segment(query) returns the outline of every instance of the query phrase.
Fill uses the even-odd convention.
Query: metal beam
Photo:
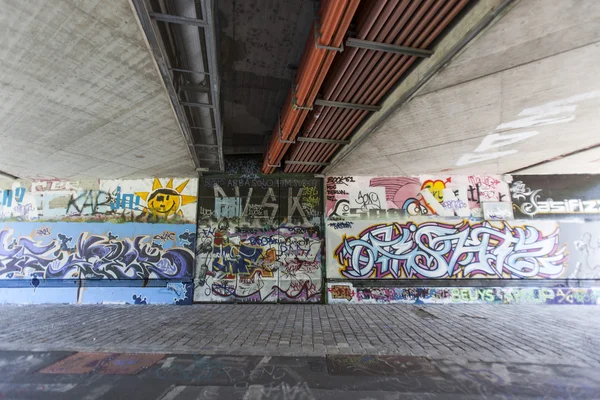
[[[204,127],[190,127],[190,129],[205,130],[212,130],[212,131],[216,130],[215,128],[211,127],[210,128]]]
[[[224,146],[223,149],[224,154],[230,155],[249,154],[262,154],[265,150],[265,146]]]
[[[208,27],[204,30],[205,48],[208,60],[207,64],[208,68],[212,75],[210,80],[211,92],[211,101],[214,105],[213,112],[215,127],[215,135],[217,143],[219,146],[218,158],[220,171],[224,171],[225,165],[223,150],[223,129],[221,117],[220,81],[217,42],[217,34],[215,28],[216,17],[213,13],[216,7],[214,0],[203,0],[201,4],[202,17],[211,22]]]
[[[291,160],[289,161],[285,161],[286,164],[293,165],[315,166],[322,166],[324,167],[329,165],[329,163],[317,162],[299,161],[295,161]]]
[[[187,69],[177,68],[170,67],[169,70],[173,71],[186,73],[201,74],[208,76],[210,75],[208,72],[191,70]]]
[[[177,88],[180,90],[188,92],[197,92],[206,93],[210,92],[210,88],[208,86],[200,85],[181,85]]]
[[[430,57],[434,51],[396,45],[377,42],[352,38],[348,38],[346,42],[346,47],[353,47],[366,49],[371,50],[395,53],[425,58]]]
[[[169,71],[171,68],[168,59],[164,54],[162,50],[159,38],[161,35],[154,30],[155,25],[152,21],[149,15],[150,11],[147,4],[144,0],[132,0],[132,4],[135,10],[140,25],[146,37],[153,58],[157,65],[163,82],[166,88],[185,142],[195,167],[200,168],[200,160],[193,145],[194,142],[184,109],[180,104],[171,74]]]
[[[188,102],[181,102],[179,103],[183,106],[193,107],[204,108],[209,108],[211,109],[215,107],[211,104],[204,103]]]
[[[155,20],[164,22],[195,26],[202,27],[206,27],[210,25],[205,21],[194,18],[185,17],[159,13],[153,12],[149,12],[150,17]]]
[[[330,107],[334,107],[352,109],[368,111],[379,111],[381,108],[381,106],[368,105],[352,103],[341,102],[325,100],[321,99],[317,99],[314,104],[317,105]]]
[[[194,144],[195,147],[201,147],[214,148],[218,148],[218,145],[212,144]]]
[[[316,143],[333,144],[346,145],[350,144],[350,140],[342,140],[330,139],[320,138],[302,137],[298,137],[295,139],[299,142],[311,142]]]

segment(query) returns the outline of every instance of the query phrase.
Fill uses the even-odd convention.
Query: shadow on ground
[[[554,365],[523,363],[479,363],[406,356],[332,355],[320,357],[295,357],[179,355],[116,353],[29,352],[0,352],[0,399],[152,399],[173,400],[196,399],[341,399],[522,399],[533,398],[556,399],[600,399],[600,375],[595,368],[561,365],[560,360]]]

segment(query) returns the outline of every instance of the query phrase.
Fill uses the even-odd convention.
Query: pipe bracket
[[[298,137],[295,139],[299,142],[309,142],[316,143],[331,144],[346,145],[350,144],[350,140],[343,140],[329,139],[323,138],[303,137]]]
[[[311,111],[313,110],[313,106],[300,105],[297,103],[297,99],[296,94],[297,93],[296,89],[296,85],[292,85],[292,109],[296,111],[297,110],[307,110]]]
[[[279,113],[278,120],[278,132],[279,130],[278,138],[279,142],[283,143],[294,144],[296,143],[295,140],[289,141],[291,140],[284,140],[282,135],[281,124],[280,114]]]
[[[286,161],[286,164],[293,165],[313,166],[320,166],[325,167],[323,166],[327,166],[331,163],[318,162],[298,161],[292,160],[288,160],[290,161]]]
[[[402,46],[391,44],[384,43],[365,40],[354,38],[348,38],[346,42],[346,47],[352,47],[365,49],[370,50],[394,53],[402,54],[412,56],[425,58],[430,57],[434,51],[422,49]]]
[[[381,106],[352,103],[340,102],[321,99],[317,99],[314,104],[317,105],[330,107],[334,107],[352,109],[368,111],[373,111],[373,112],[381,110]]]
[[[320,44],[319,41],[321,39],[321,35],[319,32],[320,25],[317,21],[314,24],[314,29],[315,47],[319,49],[322,49],[332,51],[343,52],[344,50],[344,46],[342,42],[341,47],[337,47],[324,45]]]

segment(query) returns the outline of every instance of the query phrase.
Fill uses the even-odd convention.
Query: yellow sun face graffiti
[[[159,179],[155,178],[153,183],[152,192],[136,192],[134,193],[147,202],[146,211],[151,213],[157,219],[166,219],[175,215],[183,217],[183,213],[179,208],[185,205],[196,201],[197,196],[185,195],[181,193],[185,188],[189,181],[188,179],[182,183],[173,190],[173,179],[169,180],[164,188]]]

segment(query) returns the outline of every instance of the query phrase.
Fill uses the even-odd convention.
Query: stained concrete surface
[[[291,87],[295,74],[295,69],[298,65],[317,10],[317,4],[310,0],[256,0],[250,1],[228,0],[218,0],[218,10],[220,61],[221,66],[224,130],[223,135],[227,153],[232,154],[238,152],[263,153],[265,138],[269,137],[276,124],[278,114]]]
[[[64,179],[125,178],[157,176],[184,176],[196,173],[167,95],[128,0],[34,0],[22,1],[0,0],[0,121],[0,170],[22,178],[60,178]]]
[[[519,2],[505,15],[473,41],[422,88],[412,100],[395,111],[342,161],[326,171],[333,175],[415,175],[432,173],[477,174],[487,173],[502,174],[520,170],[524,173],[587,173],[600,172],[598,152],[597,126],[600,121],[600,82],[596,78],[600,55],[600,2],[572,0],[556,1],[528,0]],[[541,166],[534,165],[556,157],[560,158]],[[414,76],[422,76],[424,71],[416,70]],[[437,55],[445,49],[434,48]],[[392,94],[389,98],[398,98],[399,94]]]
[[[355,356],[286,357],[252,356],[165,355],[161,360],[133,375],[103,373],[101,369],[95,369],[88,373],[56,374],[43,373],[43,370],[73,354],[64,352],[0,352],[0,399],[155,399],[160,400],[215,399],[413,399],[600,399],[600,377],[595,369],[561,364],[559,359],[554,365],[523,363],[478,363],[447,359],[428,359],[415,357]]]

